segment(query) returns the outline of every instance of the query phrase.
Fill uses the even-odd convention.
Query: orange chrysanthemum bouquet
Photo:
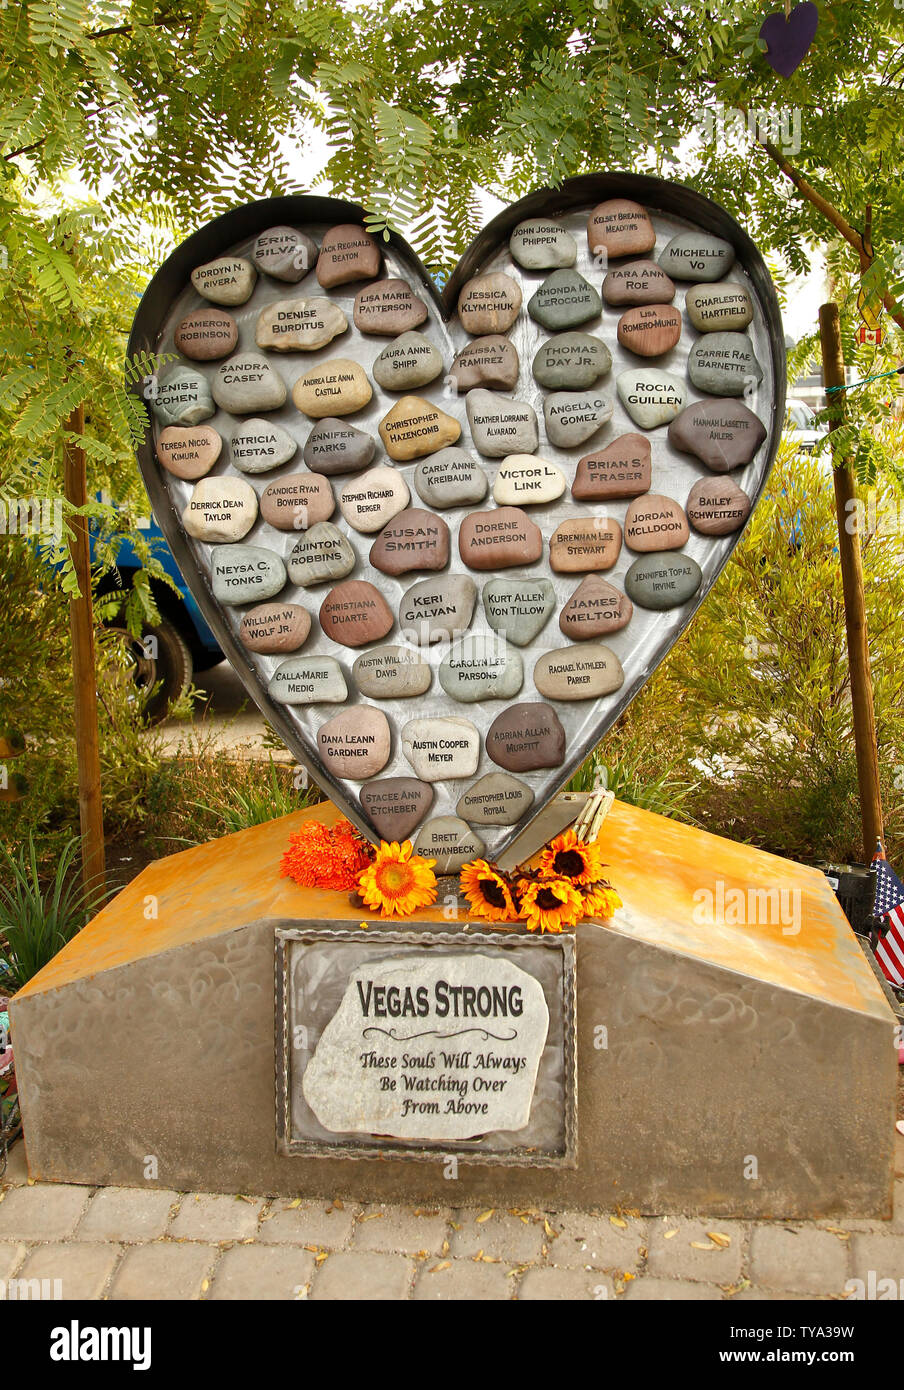
[[[411,841],[383,843],[376,849],[357,832],[349,822],[343,820],[332,826],[316,821],[308,821],[303,829],[292,834],[281,862],[281,875],[290,877],[302,887],[324,888],[357,892],[365,905],[387,917],[405,917],[436,900],[435,860],[414,855]]]
[[[475,915],[493,923],[523,921],[529,931],[558,932],[573,926],[584,917],[608,917],[623,904],[618,894],[604,878],[600,849],[597,845],[580,839],[572,828],[557,836],[541,853],[537,868],[506,873],[484,860],[476,860],[462,869],[460,879],[462,891]]]

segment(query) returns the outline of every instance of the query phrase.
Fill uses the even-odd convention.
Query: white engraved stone
[[[401,732],[402,751],[420,779],[427,782],[472,776],[476,770],[480,755],[481,740],[478,730],[470,720],[447,716],[443,717],[413,719],[405,724]]]
[[[391,466],[383,464],[370,469],[352,482],[347,484],[339,496],[339,505],[344,517],[355,530],[367,534],[377,532],[408,505],[410,498],[409,490],[400,472]]]
[[[514,505],[519,506],[543,504],[553,501],[564,493],[566,486],[566,477],[556,465],[535,455],[525,454],[512,454],[504,459],[499,468],[493,491],[494,500],[500,505]]]
[[[348,695],[347,685],[340,666],[334,658],[327,656],[306,655],[289,658],[277,667],[269,682],[268,693],[277,703],[289,705],[307,705],[319,703],[343,703]]]
[[[280,426],[260,418],[251,418],[239,424],[232,434],[230,454],[232,462],[237,469],[248,474],[259,474],[275,468],[288,461],[295,454],[297,447],[296,441]]]
[[[190,536],[205,542],[234,542],[242,539],[250,530],[258,516],[258,498],[253,488],[243,479],[215,476],[201,479],[195,486],[188,504],[182,515],[183,527]]]
[[[525,401],[504,397],[477,387],[466,395],[466,408],[473,441],[479,451],[488,457],[502,457],[517,453],[533,453],[539,442],[537,418],[533,408]]]

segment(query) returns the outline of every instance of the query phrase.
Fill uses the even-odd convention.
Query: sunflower
[[[569,829],[553,839],[540,855],[539,868],[544,875],[565,878],[578,886],[589,884],[600,878],[602,873],[601,852],[597,846],[578,839],[573,829]]]
[[[478,859],[462,867],[460,874],[461,891],[467,899],[472,912],[477,916],[492,922],[514,921],[517,917],[517,911],[511,886],[506,877],[485,860]]]
[[[584,916],[583,896],[568,878],[546,878],[524,879],[519,882],[520,915],[525,921],[529,931],[559,932],[565,927],[571,927]]]
[[[624,905],[617,891],[604,881],[592,885],[584,891],[585,915],[603,918],[610,918],[615,910]]]
[[[412,842],[408,839],[403,843],[381,841],[372,863],[358,875],[359,893],[366,905],[373,910],[379,910],[382,916],[408,916],[419,908],[430,905],[436,900],[437,889],[433,866],[436,861],[412,855]]]

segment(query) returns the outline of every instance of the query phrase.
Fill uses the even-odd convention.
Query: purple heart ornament
[[[801,64],[810,48],[817,30],[819,16],[817,6],[809,0],[805,0],[791,11],[787,18],[783,13],[777,12],[768,16],[763,23],[759,32],[760,38],[767,44],[766,61],[781,76],[789,78]]]

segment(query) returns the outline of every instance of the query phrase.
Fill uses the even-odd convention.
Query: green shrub
[[[34,838],[30,835],[15,855],[0,847],[0,961],[3,968],[3,988],[20,989],[52,959],[98,910],[108,893],[96,887],[83,886],[78,862],[79,842],[75,837],[64,844],[49,880],[42,880]]]

